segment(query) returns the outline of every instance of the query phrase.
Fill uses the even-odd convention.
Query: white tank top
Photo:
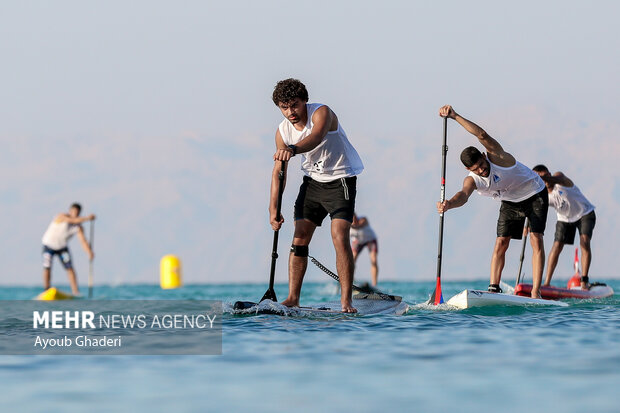
[[[66,247],[70,238],[78,232],[79,225],[75,224],[70,224],[67,222],[57,222],[55,219],[49,226],[43,236],[42,240],[42,244],[53,250],[59,250]]]
[[[359,228],[350,227],[350,238],[360,244],[364,244],[371,241],[376,240],[376,235],[372,228],[368,224],[364,226]]]
[[[301,154],[302,158],[301,168],[305,175],[319,182],[327,182],[360,174],[364,168],[363,164],[357,152],[348,140],[345,132],[338,122],[338,130],[328,132],[321,143],[311,151]],[[286,119],[280,123],[279,130],[285,145],[292,145],[296,144],[312,132],[313,125],[312,118],[313,113],[324,104],[313,103],[306,105],[308,118],[307,123],[302,131],[298,131],[291,122]]]
[[[581,192],[577,186],[567,187],[561,186],[556,184],[549,196],[549,205],[556,209],[557,217],[558,221],[571,223],[577,221],[582,217],[592,212],[595,208],[585,197]]]
[[[537,173],[519,162],[510,167],[501,167],[489,162],[490,166],[490,172],[488,177],[482,177],[470,172],[469,176],[473,178],[477,188],[477,192],[481,195],[488,196],[501,201],[519,202],[529,198],[543,190],[546,186]]]

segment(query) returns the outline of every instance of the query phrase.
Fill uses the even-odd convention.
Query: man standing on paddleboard
[[[531,242],[533,253],[533,283],[531,298],[540,298],[540,288],[545,257],[543,239],[549,202],[544,182],[536,173],[516,160],[513,155],[504,151],[503,147],[476,124],[458,115],[450,105],[445,105],[439,109],[440,116],[454,119],[467,131],[477,137],[486,150],[486,155],[471,145],[463,150],[460,157],[462,162],[470,173],[464,180],[462,189],[451,198],[441,203],[437,202],[437,208],[440,213],[464,205],[475,189],[481,195],[491,197],[501,202],[497,227],[497,236],[491,263],[490,284],[487,291],[494,292],[503,292],[499,286],[505,261],[505,255],[511,239],[521,239],[525,220],[529,217],[529,228],[531,232]]]
[[[376,234],[369,224],[367,217],[358,217],[354,214],[350,232],[354,261],[356,262],[357,258],[362,250],[366,247],[368,249],[371,265],[371,270],[372,286],[377,286],[378,280],[378,265],[377,261],[378,249],[378,243]]]
[[[343,312],[358,312],[352,305],[352,287],[354,267],[353,255],[349,239],[349,230],[353,218],[356,194],[356,176],[362,172],[363,164],[358,154],[349,141],[336,115],[328,106],[317,103],[308,103],[308,92],[303,83],[295,79],[285,79],[276,84],[272,98],[285,118],[280,124],[275,135],[276,151],[273,157],[275,163],[272,175],[269,212],[271,227],[278,232],[285,219],[277,214],[277,206],[281,161],[285,161],[286,168],[291,157],[301,154],[301,166],[304,176],[294,208],[295,231],[289,259],[289,295],[281,304],[291,307],[298,306],[303,279],[307,266],[309,245],[316,228],[329,213],[331,220],[331,234],[336,253],[336,264],[341,286],[341,304]]]
[[[581,192],[579,188],[567,177],[561,172],[557,172],[552,175],[545,165],[536,165],[533,169],[545,182],[549,196],[549,204],[556,209],[557,219],[554,241],[548,260],[546,277],[544,285],[549,286],[561,252],[565,244],[573,245],[577,228],[579,230],[582,262],[581,288],[587,290],[589,286],[589,269],[592,257],[590,243],[596,220],[595,208]]]
[[[77,203],[71,205],[68,213],[61,213],[57,215],[48,227],[42,238],[43,248],[43,274],[44,290],[50,289],[51,275],[51,268],[54,255],[58,255],[67,272],[73,295],[78,295],[79,291],[75,272],[73,268],[70,252],[68,248],[68,241],[73,235],[77,234],[83,248],[88,255],[90,260],[94,259],[94,254],[85,237],[81,224],[95,219],[95,215],[92,214],[84,217],[80,217],[81,205]]]

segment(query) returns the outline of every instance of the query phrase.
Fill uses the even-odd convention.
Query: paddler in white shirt
[[[556,229],[553,246],[549,254],[546,277],[544,285],[549,286],[561,252],[565,244],[573,245],[577,228],[579,230],[582,264],[581,289],[589,289],[589,272],[592,256],[590,243],[596,220],[595,208],[572,181],[561,172],[557,172],[552,175],[546,165],[536,165],[533,169],[545,182],[549,196],[549,205],[556,209],[557,217]]]
[[[377,260],[378,250],[378,246],[377,237],[368,220],[366,217],[359,217],[355,214],[354,214],[350,232],[351,241],[354,260],[355,262],[360,253],[364,248],[368,248],[371,265],[371,272],[372,286],[377,286],[378,280],[378,264]]]
[[[301,168],[304,176],[294,208],[295,230],[289,258],[289,296],[281,303],[290,307],[299,306],[300,293],[307,264],[310,242],[314,232],[328,214],[331,219],[331,235],[336,254],[336,264],[341,286],[341,311],[348,313],[358,312],[352,305],[352,289],[354,262],[349,237],[349,230],[354,215],[357,175],[363,171],[363,164],[356,150],[351,144],[336,115],[328,106],[316,103],[308,103],[308,92],[303,83],[296,79],[285,79],[276,84],[272,97],[273,102],[280,110],[285,119],[280,124],[275,135],[276,151],[273,157],[275,162],[272,175],[270,197],[270,223],[275,232],[279,230],[285,219],[277,216],[278,176],[281,169],[281,162],[285,160],[285,169],[291,157],[299,154],[301,158]]]
[[[85,237],[81,224],[95,219],[95,215],[91,214],[80,218],[81,204],[75,203],[71,205],[68,213],[59,213],[53,220],[48,227],[42,238],[43,248],[43,281],[45,290],[50,289],[51,275],[51,269],[53,258],[57,254],[67,272],[72,292],[75,296],[79,294],[76,274],[73,266],[70,252],[68,248],[68,241],[73,235],[77,234],[83,248],[86,252],[90,260],[94,259],[94,254]]]
[[[514,156],[504,150],[501,145],[479,126],[457,114],[449,104],[439,109],[439,116],[453,119],[472,135],[476,136],[479,142],[486,150],[486,154],[471,146],[463,150],[460,157],[463,164],[470,173],[464,180],[462,188],[451,198],[442,203],[438,202],[437,207],[439,213],[463,206],[475,190],[481,195],[491,197],[501,202],[497,227],[497,236],[491,263],[489,292],[503,292],[499,286],[505,261],[505,255],[511,239],[522,239],[525,218],[529,218],[530,240],[532,247],[533,283],[531,298],[541,298],[540,289],[545,258],[543,239],[549,202],[544,182],[535,172],[516,160]]]

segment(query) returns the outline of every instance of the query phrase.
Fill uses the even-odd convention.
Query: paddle
[[[520,261],[518,273],[516,282],[515,287],[515,289],[520,282],[522,267],[523,266],[525,249],[526,249],[528,232],[525,232],[523,242],[520,258]],[[528,227],[529,220],[527,217],[525,221],[524,229]]]
[[[441,287],[441,268],[442,260],[443,238],[444,217],[444,213],[440,213],[439,226],[438,256],[437,263],[437,270],[436,287],[427,304],[437,305],[444,302]],[[440,201],[442,204],[445,200],[445,186],[446,164],[447,153],[448,149],[447,142],[447,122],[448,118],[444,117],[443,139],[442,152],[442,165],[441,180]]]
[[[272,257],[270,275],[269,287],[268,289],[260,301],[268,300],[277,301],[275,292],[273,288],[275,275],[276,261],[278,257],[277,250],[279,230],[274,230],[274,234],[272,252]],[[285,168],[286,164],[285,161],[281,161],[281,169],[278,176],[279,182],[277,204],[276,220],[281,218],[281,208],[284,183]]]
[[[93,285],[94,281],[93,280],[94,277],[93,272],[94,262],[93,264],[94,258],[89,260],[89,277],[88,281],[89,285],[89,292],[88,297],[92,299],[93,293]],[[89,246],[91,251],[93,251],[94,241],[94,220],[90,220],[90,233]]]

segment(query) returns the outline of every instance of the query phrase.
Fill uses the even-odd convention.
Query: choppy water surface
[[[302,317],[224,315],[223,356],[0,356],[0,376],[3,411],[114,411],[118,410],[183,412],[248,410],[255,411],[380,411],[387,407],[410,411],[504,411],[619,412],[620,406],[617,395],[620,384],[620,295],[597,301],[568,300],[569,308],[528,307],[524,308],[498,307],[457,311],[421,305],[433,289],[433,283],[383,283],[382,289],[402,296],[413,307],[406,315]],[[94,299],[214,299],[230,303],[240,299],[257,301],[265,291],[266,285],[196,285],[166,292],[154,286],[97,287]],[[304,284],[303,303],[318,303],[338,299],[335,284]],[[40,291],[35,288],[5,287],[0,292],[0,299],[30,299]],[[444,283],[445,299],[465,288],[485,288],[485,281],[462,283]],[[276,285],[277,298],[284,299],[287,285]],[[620,281],[612,280],[607,283],[620,293]]]

